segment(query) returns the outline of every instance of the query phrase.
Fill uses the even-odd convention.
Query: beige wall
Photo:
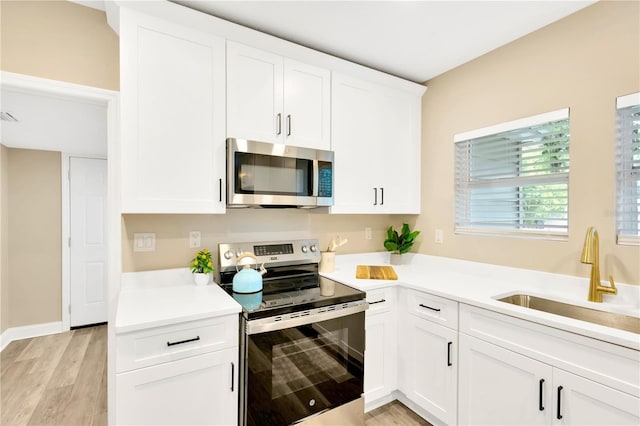
[[[61,276],[62,272],[61,247],[61,156],[59,152],[27,150],[21,149],[7,149],[8,181],[7,190],[9,206],[8,213],[8,239],[9,321],[8,327],[16,327],[57,321],[61,321]]]
[[[612,273],[617,281],[640,284],[640,247],[616,246],[614,209],[615,181],[614,167],[615,97],[640,91],[640,2],[598,2],[579,12],[436,78],[428,82],[428,90],[423,100],[423,177],[422,212],[416,226],[427,233],[418,250],[423,253],[588,277],[590,266],[578,262],[587,226],[594,225],[599,230],[601,246],[600,251],[603,278]],[[569,242],[542,241],[460,235],[454,235],[454,153],[453,136],[457,133],[557,109],[570,107],[571,144],[570,148],[571,162],[569,196]],[[432,243],[435,229],[444,230],[444,245]]]
[[[4,332],[9,326],[9,285],[8,270],[9,265],[8,256],[8,183],[8,150],[4,145],[0,145],[0,333]]]
[[[90,86],[114,90],[119,90],[119,41],[117,35],[106,23],[106,16],[104,12],[66,1],[14,1],[2,0],[0,4],[1,26],[1,57],[0,66],[2,70]]]
[[[384,251],[383,242],[386,228],[390,225],[399,227],[404,217],[387,215],[330,215],[294,209],[231,209],[224,215],[123,215],[123,271],[127,272],[168,268],[187,267],[197,249],[189,248],[188,231],[200,231],[202,235],[201,248],[209,248],[217,257],[217,244],[242,241],[270,241],[291,238],[318,238],[322,250],[326,248],[331,238],[339,235],[350,240],[346,245],[337,250],[341,253]],[[133,252],[133,234],[139,232],[156,232],[156,252]],[[372,240],[365,240],[365,227],[372,227]]]

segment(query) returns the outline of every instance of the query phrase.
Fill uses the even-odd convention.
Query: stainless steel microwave
[[[287,207],[310,208],[333,205],[333,169],[334,153],[330,151],[312,149],[287,145],[268,143],[242,139],[228,138],[227,143],[227,206],[232,207]]]

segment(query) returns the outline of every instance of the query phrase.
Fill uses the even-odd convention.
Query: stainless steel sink
[[[553,314],[589,322],[635,333],[640,335],[640,318],[604,311],[597,310],[551,300],[531,295],[521,294],[510,295],[496,300],[503,302]]]

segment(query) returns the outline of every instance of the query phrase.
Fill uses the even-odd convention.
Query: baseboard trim
[[[58,321],[56,322],[44,323],[18,327],[8,328],[0,335],[0,352],[6,348],[11,342],[28,338],[36,337],[63,332],[62,321]]]

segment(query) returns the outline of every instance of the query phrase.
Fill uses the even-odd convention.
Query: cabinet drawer
[[[396,287],[387,287],[366,292],[366,299],[369,304],[369,308],[367,311],[367,315],[391,311],[395,307],[397,298],[396,293]]]
[[[458,328],[458,302],[437,296],[413,290],[408,290],[407,294],[406,305],[407,312],[417,316],[437,323],[455,330]]]
[[[239,335],[238,323],[239,319],[237,315],[218,317],[188,322],[119,335],[117,337],[117,348],[116,371],[121,372],[150,366],[191,356],[237,346]]]

